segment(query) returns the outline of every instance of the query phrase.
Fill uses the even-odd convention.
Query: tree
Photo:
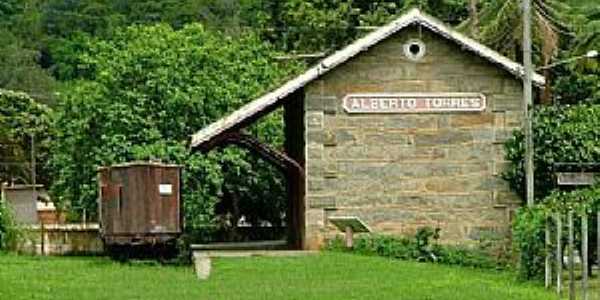
[[[293,52],[331,51],[344,46],[366,32],[356,27],[363,26],[380,26],[392,20],[413,7],[419,7],[426,12],[438,17],[449,23],[456,24],[467,18],[468,11],[463,0],[389,0],[385,1],[343,0],[312,0],[308,1],[292,0],[281,1],[263,0],[253,8],[262,12],[254,18],[250,18],[248,22],[251,26],[259,29],[263,36],[284,51]]]
[[[497,0],[482,0],[478,15],[473,15],[458,27],[462,30],[474,32],[475,24],[480,24],[475,37],[496,50],[514,60],[520,61],[522,57],[523,26],[520,0],[501,1]],[[569,38],[572,34],[572,29],[567,25],[571,18],[569,6],[561,1],[555,0],[533,0],[532,26],[534,47],[534,61],[543,66],[548,64],[559,55],[561,38]],[[541,98],[541,103],[550,104],[552,100],[550,85],[547,85]],[[548,70],[544,70],[545,77],[550,83],[552,73]]]
[[[533,120],[533,134],[535,146],[534,160],[536,168],[535,178],[536,199],[542,199],[549,195],[554,188],[553,163],[594,163],[600,161],[600,147],[597,146],[600,139],[600,105],[587,105],[563,106],[541,106],[536,109]],[[514,189],[523,195],[524,189],[524,171],[523,167],[524,149],[524,137],[522,131],[516,131],[505,146],[507,160],[511,162],[511,166],[504,175]]]
[[[0,19],[2,23],[9,21],[13,16],[18,14],[18,13],[22,12],[23,7],[19,0],[6,0],[1,2],[0,3]]]
[[[553,77],[557,78],[553,83],[553,88],[555,92],[557,102],[561,104],[568,104],[587,103],[600,104],[600,58],[589,58],[587,59],[579,59],[552,69]],[[591,5],[588,7],[574,7],[580,13],[573,23],[575,35],[566,43],[565,50],[561,51],[559,59],[566,60],[576,57],[580,57],[593,50],[600,51],[600,7]]]
[[[207,32],[201,25],[187,25],[179,30],[173,30],[170,26],[162,24],[153,26],[134,26],[117,30],[110,40],[88,38],[85,44],[87,51],[77,58],[89,72],[84,80],[73,80],[60,98],[55,119],[56,135],[53,142],[51,163],[54,179],[51,192],[63,204],[69,204],[76,213],[84,209],[93,214],[96,210],[96,167],[125,161],[155,159],[185,165],[184,180],[184,203],[188,229],[197,229],[215,225],[214,208],[223,196],[223,178],[235,178],[256,181],[250,186],[242,186],[230,192],[242,199],[256,199],[255,194],[276,202],[285,200],[278,187],[270,188],[270,184],[283,185],[281,181],[275,183],[258,178],[244,177],[271,171],[243,152],[231,149],[206,155],[191,153],[187,146],[191,134],[244,104],[299,69],[298,64],[279,65],[273,57],[278,54],[251,33],[235,40],[219,34]],[[253,132],[271,130],[279,133],[271,136],[274,143],[281,138],[281,120],[267,118],[261,126],[254,127]],[[253,209],[268,211],[272,207],[258,206]]]
[[[0,2],[0,89],[6,89],[25,92],[33,96],[39,101],[51,103],[55,86],[55,82],[48,72],[40,66],[43,59],[43,54],[38,47],[42,42],[36,16],[37,7],[42,0],[8,0]]]
[[[469,15],[470,35],[476,38],[479,36],[479,11],[478,7],[479,3],[479,0],[470,0],[469,3]]]
[[[481,7],[477,19],[473,16],[460,25],[462,29],[476,20],[480,22],[480,39],[486,44],[499,51],[510,58],[519,60],[520,56],[523,34],[520,1],[516,0],[503,1],[495,0],[481,0]],[[554,0],[534,0],[533,26],[535,47],[541,64],[547,64],[556,55],[559,48],[559,35],[569,31],[567,24],[569,8],[567,4]]]
[[[46,184],[49,180],[47,167],[42,163],[48,160],[48,151],[50,123],[50,110],[44,105],[37,102],[25,94],[0,89],[0,183],[15,183],[32,184],[30,157],[31,149],[31,137],[34,136],[36,160],[39,164],[37,170],[36,182]]]
[[[39,100],[46,103],[52,103],[54,97],[53,93],[55,84],[54,80],[47,71],[41,68],[38,63],[41,54],[35,50],[26,48],[21,41],[9,32],[0,29],[0,88],[18,91],[22,91],[35,96]]]

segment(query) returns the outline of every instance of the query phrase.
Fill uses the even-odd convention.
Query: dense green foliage
[[[583,64],[568,66],[561,68],[557,68],[557,77],[553,85],[557,104],[575,104],[582,103],[600,105],[600,60],[587,60]]]
[[[297,70],[297,65],[291,64],[281,67],[272,58],[277,54],[251,34],[236,40],[204,30],[201,25],[188,25],[179,30],[174,30],[168,25],[136,26],[117,31],[110,40],[85,39],[86,51],[77,58],[81,63],[79,67],[88,71],[85,79],[70,82],[69,87],[58,100],[55,118],[56,133],[52,145],[51,167],[54,171],[52,193],[61,204],[68,204],[76,213],[85,210],[94,215],[97,191],[96,170],[98,166],[133,160],[159,160],[185,165],[184,180],[184,196],[186,220],[189,230],[214,224],[214,207],[220,198],[230,196],[244,199],[254,207],[259,206],[252,200],[279,202],[283,201],[281,177],[263,175],[273,173],[266,164],[250,158],[243,152],[230,150],[221,155],[212,154],[207,156],[190,152],[187,146],[191,134],[245,103]],[[253,215],[275,222],[271,209],[280,209],[279,205],[265,206],[253,209]],[[270,118],[253,129],[267,132],[281,128],[280,119]],[[265,136],[273,143],[281,143],[280,135]],[[230,179],[237,190],[223,183]],[[250,186],[242,181],[252,181]]]
[[[552,82],[552,86],[554,90],[557,104],[574,104],[579,103],[600,104],[600,58],[594,59],[580,59],[552,69],[551,78],[555,78]],[[567,60],[573,57],[579,57],[592,50],[600,51],[600,6],[583,2],[574,7],[579,11],[578,17],[572,22],[573,33],[573,37],[565,41],[564,50],[559,53],[558,60]]]
[[[409,9],[413,7],[420,7],[425,11],[442,19],[452,24],[458,24],[468,16],[466,1],[462,0],[395,0],[373,1],[356,0],[352,1],[344,0],[332,0],[328,1],[316,0],[291,0],[281,1],[263,0],[256,3],[255,8],[262,12],[248,19],[248,24],[258,29],[262,36],[283,50],[297,52],[322,51],[328,52],[345,45],[365,33],[359,26],[377,26],[385,24]]]
[[[44,163],[48,158],[50,120],[49,109],[44,105],[37,102],[25,94],[8,91],[0,89],[0,158],[0,182],[24,184],[32,182],[31,173],[31,140],[33,135],[35,146],[36,160],[38,164],[36,170],[36,182],[41,183],[48,183],[48,170]]]
[[[20,233],[12,212],[5,204],[0,198],[0,250],[10,250],[14,249],[17,243],[20,236]]]
[[[61,0],[25,0],[7,2],[0,11],[3,15],[7,31],[23,41],[26,45],[21,54],[37,54],[32,63],[50,71],[58,80],[70,80],[78,77],[76,56],[87,47],[81,36],[91,36],[103,39],[111,38],[119,28],[134,25],[169,24],[175,28],[181,28],[186,24],[201,22],[209,29],[225,32],[233,36],[243,36],[249,27],[258,33],[263,40],[269,41],[280,50],[306,53],[319,50],[328,52],[345,45],[365,32],[356,27],[380,25],[397,16],[411,7],[418,7],[452,24],[457,24],[466,19],[468,13],[466,0],[392,0],[374,1],[352,0],[312,0],[308,1],[292,0],[279,1],[271,0],[160,0],[111,1],[95,0],[67,1]],[[29,74],[29,81],[42,81],[48,76],[41,74]],[[44,89],[50,90],[54,87],[44,85]],[[28,81],[15,79],[20,84]],[[0,48],[0,58],[3,53]]]
[[[569,191],[554,191],[545,199],[543,207],[546,214],[557,213],[565,213],[569,211],[574,211],[575,213],[580,215],[585,214],[589,214],[596,211],[600,208],[600,185],[597,184],[593,186]]]
[[[518,60],[521,56],[522,49],[523,31],[521,12],[521,1],[515,0],[502,1],[492,0],[481,0],[476,20],[471,16],[462,26],[472,26],[472,22],[478,22],[476,33],[471,33],[483,42],[507,56]],[[561,35],[569,31],[565,24],[569,18],[570,7],[564,1],[554,0],[537,0],[533,7],[532,22],[533,38],[535,45],[535,54],[541,64],[547,64],[557,52]]]
[[[49,72],[41,68],[38,63],[39,55],[39,51],[26,48],[24,42],[5,29],[0,27],[0,89],[5,89],[23,91],[35,96],[39,100],[50,103],[54,100],[53,90],[55,85],[55,80],[50,76]]]
[[[521,277],[527,279],[542,279],[544,275],[544,260],[546,256],[545,233],[546,224],[549,223],[552,237],[556,235],[556,215],[560,215],[563,220],[563,227],[566,222],[568,212],[573,212],[575,220],[575,228],[580,227],[579,216],[588,215],[589,236],[592,237],[596,235],[597,220],[594,216],[600,206],[600,186],[596,185],[591,187],[566,191],[555,190],[540,203],[531,208],[521,208],[518,213],[513,225],[513,241],[515,249],[520,255],[519,272]],[[595,239],[591,238],[589,252],[590,258],[593,262],[597,255]],[[578,246],[581,242],[581,236],[576,228],[575,241]],[[566,229],[562,231],[563,246],[567,239],[568,233]],[[552,250],[556,244],[551,244]]]
[[[382,235],[363,235],[355,239],[353,248],[349,250],[345,247],[345,241],[340,238],[332,240],[328,245],[328,249],[336,251],[350,251],[354,253],[366,255],[373,255],[404,260],[413,260],[421,262],[433,262],[448,265],[455,265],[467,267],[486,268],[504,268],[508,266],[507,262],[493,257],[492,251],[487,247],[486,243],[482,241],[476,246],[456,246],[439,244],[437,240],[439,237],[439,229],[435,229],[425,227],[418,230],[414,237],[401,237]]]
[[[14,256],[0,254],[0,283],[0,298],[15,300],[46,299],[79,300],[113,299],[143,299],[152,300],[175,299],[184,300],[211,299],[215,300],[314,299],[342,300],[355,299],[379,299],[383,300],[412,299],[446,300],[451,299],[486,300],[545,300],[556,299],[556,295],[539,285],[514,281],[513,273],[438,265],[338,253],[324,253],[319,255],[300,257],[261,257],[214,260],[211,275],[208,280],[199,282],[190,268],[174,267],[138,263],[122,264],[103,258]],[[40,269],[44,275],[41,281]]]
[[[554,188],[554,181],[553,166],[557,163],[594,163],[600,161],[600,148],[598,142],[600,138],[600,105],[578,105],[573,107],[565,106],[539,107],[534,111],[533,128],[533,136],[535,147],[534,161],[535,165],[535,190],[537,199],[542,199],[549,195]],[[517,130],[506,144],[506,157],[512,164],[504,176],[511,184],[513,188],[523,194],[524,188],[524,176],[523,167],[524,153],[523,134]]]
[[[547,218],[546,212],[540,207],[534,208],[521,208],[517,214],[513,224],[513,245],[519,256],[519,274],[522,279],[539,279],[543,278],[544,272],[544,263],[546,255],[545,244],[545,227]]]
[[[48,70],[59,80],[78,78],[78,53],[85,50],[85,43],[80,36],[87,35],[103,39],[110,38],[118,28],[135,24],[150,25],[162,22],[180,28],[189,23],[200,22],[212,30],[219,30],[238,37],[250,28],[258,33],[262,39],[270,42],[281,50],[305,53],[319,50],[330,51],[348,43],[364,33],[358,26],[381,25],[411,7],[417,7],[453,25],[461,23],[470,27],[475,19],[475,36],[500,51],[518,59],[521,37],[518,1],[478,0],[385,0],[374,1],[354,0],[312,0],[308,1],[292,0],[279,1],[271,0],[159,0],[112,1],[96,0],[66,1],[62,0],[11,0],[2,2],[0,13],[2,17],[0,37],[6,39],[16,38],[18,42],[2,43],[11,46],[0,50],[0,60],[19,54],[19,59],[6,60],[12,64],[16,63],[20,76],[9,77],[11,82],[0,87],[26,91],[43,100],[51,97],[55,87],[47,75]],[[566,2],[553,0],[538,0],[535,6],[534,20],[536,43],[534,50],[538,57],[544,56],[544,64],[560,57],[570,57],[598,46],[600,33],[598,7],[584,1],[572,0]],[[2,76],[15,73],[3,67],[0,72],[0,85]],[[469,3],[475,3],[476,11],[469,11]],[[563,55],[559,49],[569,50]]]

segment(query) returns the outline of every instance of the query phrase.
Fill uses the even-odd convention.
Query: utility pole
[[[525,163],[526,185],[526,198],[528,207],[532,207],[534,204],[534,176],[533,153],[534,152],[532,130],[532,111],[529,110],[533,108],[532,85],[533,68],[532,61],[532,53],[531,20],[532,16],[531,9],[531,0],[523,0],[523,26],[524,30],[523,49],[524,71],[524,78],[523,82],[524,86],[523,101],[525,144]]]
[[[31,158],[31,181],[34,200],[37,201],[37,199],[35,195],[37,182],[36,181],[36,164],[35,143],[35,138],[34,133],[31,133],[30,139],[31,145],[30,160]]]

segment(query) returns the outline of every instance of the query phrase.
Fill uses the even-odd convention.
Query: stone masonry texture
[[[503,69],[424,28],[408,27],[328,73],[305,88],[306,187],[306,222],[307,248],[321,247],[324,240],[336,234],[336,229],[326,221],[330,215],[358,216],[376,232],[401,235],[414,234],[419,227],[428,226],[441,228],[441,240],[447,243],[467,243],[476,241],[484,234],[506,235],[509,231],[511,211],[521,202],[500,176],[507,164],[504,160],[503,143],[521,123],[522,86],[520,80]],[[404,93],[453,92],[482,93],[487,97],[487,108],[484,112],[397,114],[347,114],[342,107],[342,99],[350,93]],[[426,55],[420,61],[411,61],[403,55],[403,44],[412,39],[421,39],[426,45]]]

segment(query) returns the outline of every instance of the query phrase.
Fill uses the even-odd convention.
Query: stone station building
[[[199,131],[192,138],[192,148],[207,150],[220,144],[233,143],[256,150],[288,172],[290,244],[293,248],[316,249],[337,232],[328,221],[328,216],[357,216],[375,232],[394,234],[412,234],[421,226],[441,227],[441,241],[464,243],[478,239],[482,233],[502,234],[508,232],[512,211],[522,202],[500,176],[508,163],[504,160],[503,144],[513,130],[522,126],[522,66],[479,43],[453,30],[434,18],[415,9],[325,59],[309,70],[270,93],[251,102],[230,115]],[[286,150],[281,154],[240,133],[243,128],[282,105],[285,109]],[[544,85],[544,77],[534,74],[534,84],[539,87]]]

